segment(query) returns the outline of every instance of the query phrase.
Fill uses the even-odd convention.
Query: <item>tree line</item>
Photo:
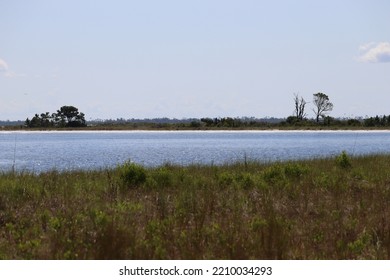
[[[307,109],[309,103],[302,97],[294,93],[294,107],[293,114],[285,118],[267,118],[259,119],[252,117],[239,117],[233,118],[229,117],[215,118],[194,118],[181,120],[164,118],[150,119],[132,119],[100,120],[90,121],[89,125],[97,127],[122,127],[131,129],[138,128],[160,129],[161,128],[172,129],[189,128],[187,129],[216,128],[256,128],[301,127],[330,126],[335,127],[390,127],[390,116],[379,116],[354,119],[346,119],[334,118],[328,115],[333,109],[333,104],[330,100],[329,96],[321,92],[313,94],[312,109],[315,118],[308,118]],[[35,114],[31,119],[27,118],[24,123],[24,126],[30,128],[55,128],[78,127],[86,127],[85,113],[80,112],[75,106],[63,106],[54,113],[47,112],[39,114]]]
[[[39,114],[35,114],[31,119],[27,118],[25,122],[25,126],[31,128],[45,128],[56,127],[60,128],[67,127],[86,127],[85,114],[79,111],[77,107],[71,106],[63,106],[54,113],[47,112]]]

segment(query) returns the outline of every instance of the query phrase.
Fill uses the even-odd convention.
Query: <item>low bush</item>
[[[338,156],[336,158],[336,162],[338,166],[344,169],[350,168],[352,166],[350,157],[348,155],[346,152],[347,151],[342,151],[342,153]]]
[[[140,185],[146,182],[147,177],[147,173],[145,168],[132,162],[128,161],[129,162],[126,162],[122,165],[118,167],[119,174],[122,184],[128,187],[135,187]]]
[[[285,165],[284,170],[285,175],[290,178],[300,178],[304,175],[308,173],[309,169],[306,165],[301,164],[297,163],[289,163]]]

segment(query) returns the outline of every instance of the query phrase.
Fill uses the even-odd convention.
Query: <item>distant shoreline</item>
[[[277,128],[273,127],[267,128],[244,128],[246,127],[238,128],[227,127],[221,128],[196,128],[198,129],[190,128],[148,128],[137,128],[109,127],[111,128],[95,126],[97,127],[69,128],[49,128],[45,129],[39,128],[24,128],[6,127],[0,128],[0,132],[72,132],[70,131],[79,132],[124,132],[128,131],[141,132],[154,132],[152,131],[161,132],[186,132],[184,131],[193,132],[254,132],[259,131],[282,132],[286,132],[290,131],[294,132],[305,131],[309,132],[313,131],[324,132],[346,132],[350,131],[359,132],[389,132],[390,128],[373,128],[351,127],[341,127],[337,128],[321,127],[301,127],[293,128],[295,127]]]

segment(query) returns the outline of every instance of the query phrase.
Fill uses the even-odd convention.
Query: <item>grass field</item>
[[[175,166],[167,165],[156,168],[146,168],[130,163],[111,169],[96,171],[50,172],[38,174],[8,172],[0,174],[0,259],[390,259],[390,156],[380,155],[351,158],[344,153],[335,158],[269,164],[246,162],[220,166]]]

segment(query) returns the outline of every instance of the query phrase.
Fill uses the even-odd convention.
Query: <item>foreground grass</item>
[[[370,156],[351,159],[345,154],[337,158],[272,164],[250,163],[240,163],[222,166],[198,166],[180,167],[168,165],[148,170],[130,163],[112,170],[60,173],[54,171],[37,175],[24,173],[20,174],[4,173],[0,175],[0,259],[390,259],[390,156]]]

